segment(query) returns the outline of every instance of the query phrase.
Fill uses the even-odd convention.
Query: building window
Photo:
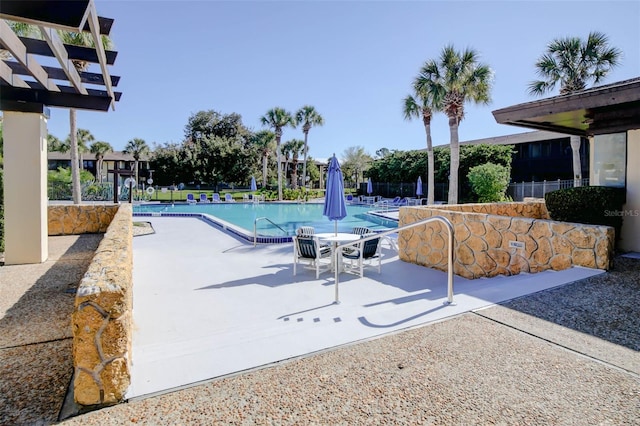
[[[594,136],[594,145],[593,159],[594,163],[593,180],[592,185],[608,186],[613,187],[625,187],[626,183],[626,133],[617,133],[615,134],[598,135]]]

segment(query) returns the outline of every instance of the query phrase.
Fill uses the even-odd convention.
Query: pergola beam
[[[77,70],[73,64],[69,59],[63,44],[58,35],[53,29],[42,26],[39,26],[40,31],[56,58],[62,69],[68,78],[68,80],[78,92],[84,95],[87,95],[87,91],[82,82]]]
[[[0,3],[0,18],[11,20],[17,22],[24,22],[38,26],[41,25],[62,30],[78,32],[83,31],[89,32],[90,30],[87,24],[88,9],[90,5],[95,3],[90,0],[68,0],[64,1],[38,0],[3,0]],[[100,35],[109,35],[114,20],[109,18],[98,17]]]
[[[99,63],[97,55],[94,49],[90,47],[87,47],[64,44],[64,46],[68,54],[69,59],[74,60],[78,60],[93,63]],[[36,55],[53,57],[55,56],[46,41],[23,37],[19,37],[19,38],[26,48],[28,53],[36,54]],[[117,51],[105,51],[108,66],[109,65],[113,65],[117,56]]]
[[[57,85],[48,79],[48,75],[37,61],[34,56],[28,53],[26,48],[10,27],[4,20],[0,20],[0,42],[12,55],[15,59],[28,69],[33,77],[48,90],[59,92]]]
[[[94,3],[91,1],[87,9],[88,13],[87,16],[90,29],[93,37],[95,49],[99,61],[106,90],[112,100],[111,105],[112,110],[115,110],[115,98],[107,66],[105,52],[102,42],[102,37],[99,33],[99,26]]]
[[[87,72],[79,72],[80,77],[82,82],[86,84],[99,85],[104,86],[104,83],[102,74]],[[61,68],[42,66],[42,67],[47,73],[49,78],[55,80],[66,80],[67,76]],[[31,75],[29,71],[20,63],[12,61],[2,61],[2,63],[8,66],[15,75]],[[112,86],[116,88],[121,77],[111,75],[110,77]]]
[[[30,86],[22,79],[16,75],[15,76],[13,71],[4,61],[0,61],[0,79],[11,86],[16,87],[29,88]]]

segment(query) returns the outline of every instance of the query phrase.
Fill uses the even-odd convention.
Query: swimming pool
[[[254,229],[254,222],[261,242],[289,242],[299,226],[313,226],[317,233],[334,231],[334,223],[322,215],[323,204],[315,203],[222,203],[200,204],[182,204],[147,204],[135,205],[133,211],[135,216],[192,216],[199,217],[219,227],[226,229],[248,241],[253,241]],[[358,226],[368,227],[376,232],[398,227],[397,221],[371,213],[371,206],[353,205],[347,205],[348,216],[338,222],[338,232],[351,232],[352,228]],[[259,218],[268,218],[259,220],[255,220]]]

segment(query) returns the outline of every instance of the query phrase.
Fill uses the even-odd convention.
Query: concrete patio
[[[191,218],[150,218],[156,233],[134,239],[134,324],[132,382],[126,397],[133,398],[150,395],[339,346],[450,317],[598,274],[603,271],[584,268],[477,280],[454,277],[454,306],[447,305],[447,279],[445,273],[400,261],[396,253],[383,243],[383,271],[365,270],[365,278],[346,273],[340,275],[340,304],[333,303],[335,290],[333,273],[323,273],[317,281],[312,271],[300,268],[295,278],[292,271],[293,252],[291,244],[254,246],[243,243],[200,220]]]

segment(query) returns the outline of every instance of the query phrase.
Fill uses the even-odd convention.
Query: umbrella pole
[[[337,237],[337,221],[338,220],[334,221],[334,232]]]

